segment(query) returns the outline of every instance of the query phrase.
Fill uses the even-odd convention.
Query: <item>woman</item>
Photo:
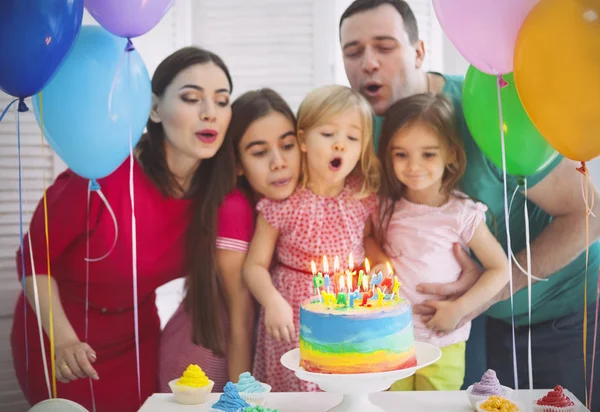
[[[48,298],[48,275],[38,275],[40,310],[45,332],[49,331],[49,305],[52,304],[58,397],[69,399],[98,412],[137,411],[145,399],[157,390],[158,351],[160,335],[160,324],[155,303],[155,289],[181,275],[189,272],[187,303],[194,313],[195,337],[206,346],[218,350],[219,323],[211,314],[211,309],[219,307],[214,246],[216,237],[214,223],[219,205],[235,185],[235,167],[233,146],[225,135],[231,116],[230,98],[232,83],[227,67],[219,57],[205,50],[189,47],[173,53],[158,66],[152,80],[153,100],[146,134],[137,146],[133,167],[136,210],[140,377],[142,389],[138,395],[132,280],[131,206],[129,194],[129,159],[112,174],[98,181],[116,216],[119,228],[116,246],[105,259],[89,263],[89,309],[86,321],[86,238],[89,238],[91,257],[101,256],[111,248],[115,236],[112,217],[97,195],[92,194],[88,221],[86,213],[88,181],[68,171],[61,174],[47,192],[48,204],[51,272],[47,270],[43,204],[39,205],[32,219],[29,232],[33,248],[33,259],[37,273],[51,273],[52,302]],[[21,295],[16,307],[11,340],[15,370],[23,392],[32,405],[48,397],[42,365],[39,338],[33,307],[33,283],[29,248],[24,249],[26,293]],[[45,338],[46,352],[49,356],[48,342]],[[24,313],[24,298],[29,302]],[[17,257],[20,269],[21,250]]]
[[[238,176],[238,188],[227,197],[219,211],[217,246],[217,266],[220,272],[228,274],[229,282],[245,290],[242,284],[241,269],[254,228],[254,203],[262,196],[277,199],[286,199],[294,190],[298,180],[300,165],[300,156],[295,133],[295,116],[280,95],[269,89],[246,92],[232,104],[232,121],[227,133],[227,140],[231,140],[236,153]],[[205,347],[194,345],[190,338],[192,323],[182,304],[164,328],[161,340],[159,367],[159,386],[161,391],[170,392],[168,381],[178,378],[190,363],[198,364],[215,384],[214,391],[221,391],[228,379],[236,383],[240,373],[252,370],[252,345],[243,348],[233,342],[235,335],[229,335],[227,356],[217,356]],[[254,320],[250,317],[247,324],[254,326]]]

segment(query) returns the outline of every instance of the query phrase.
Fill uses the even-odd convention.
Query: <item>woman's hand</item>
[[[86,343],[75,341],[67,342],[56,346],[56,378],[61,382],[68,383],[77,379],[90,377],[98,381],[99,377],[92,365],[96,360],[96,355],[94,350]]]
[[[277,296],[265,307],[265,324],[268,334],[278,341],[283,341],[290,344],[295,338],[295,331],[293,315],[293,310],[289,303],[277,292]]]

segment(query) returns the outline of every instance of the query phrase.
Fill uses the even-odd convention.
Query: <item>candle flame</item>
[[[388,272],[388,276],[391,276],[393,273],[392,268],[389,262],[386,262]]]
[[[354,262],[352,253],[350,253],[349,256],[349,267],[350,271],[352,271],[354,267]]]
[[[370,264],[368,258],[365,258],[365,270],[368,275],[370,272]]]
[[[339,271],[340,265],[338,256],[335,256],[334,263],[334,273],[338,273]]]
[[[323,268],[325,273],[327,273],[329,272],[329,268],[327,258],[326,256],[323,256]]]
[[[316,265],[314,261],[311,261],[311,269],[313,276],[316,275],[317,271],[316,269]]]

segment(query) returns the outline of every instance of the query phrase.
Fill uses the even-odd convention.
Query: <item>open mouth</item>
[[[206,129],[196,133],[196,137],[200,140],[205,143],[212,143],[216,140],[217,136],[217,132],[214,130]]]
[[[372,96],[377,96],[380,91],[382,87],[382,85],[378,83],[372,82],[370,82],[366,84],[365,89],[367,95]]]
[[[335,158],[329,162],[329,168],[333,171],[338,171],[341,167],[342,163],[342,159],[340,158]]]
[[[271,182],[271,185],[278,187],[283,187],[287,185],[291,180],[292,179],[288,178],[286,179],[281,179]]]

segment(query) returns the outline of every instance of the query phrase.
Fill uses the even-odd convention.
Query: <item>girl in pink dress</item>
[[[300,380],[280,363],[280,357],[287,352],[298,347],[299,311],[301,302],[313,295],[310,261],[321,262],[326,255],[331,263],[337,255],[342,267],[347,267],[349,253],[353,254],[355,261],[361,264],[365,257],[364,238],[370,236],[371,228],[368,217],[375,208],[375,194],[379,185],[378,164],[372,144],[372,113],[369,104],[356,92],[346,87],[335,85],[316,89],[307,96],[299,108],[297,130],[302,156],[302,185],[286,200],[263,199],[257,204],[258,215],[256,228],[244,267],[244,281],[261,306],[253,372],[257,380],[270,384],[275,392],[315,391],[316,385]],[[271,263],[277,249],[273,265]]]
[[[300,155],[296,138],[294,114],[284,100],[270,88],[247,92],[236,99],[232,106],[232,120],[226,136],[234,143],[238,172],[238,187],[226,197],[219,210],[217,223],[216,260],[222,282],[239,291],[242,299],[249,295],[242,282],[241,269],[254,229],[255,200],[263,195],[273,199],[285,199],[292,194],[297,185],[300,171]],[[231,316],[236,317],[236,312],[221,311],[222,330],[228,331],[225,346],[227,352],[220,356],[207,348],[192,341],[192,320],[182,304],[168,322],[161,336],[159,362],[159,387],[162,392],[170,392],[168,382],[179,377],[189,364],[198,364],[215,384],[213,391],[221,393],[227,381],[237,382],[240,373],[251,370],[253,347],[251,338],[254,331],[254,312],[248,310],[243,319],[229,322]]]
[[[413,316],[416,340],[430,343],[442,348],[442,358],[434,364],[419,370],[412,377],[399,381],[392,386],[392,390],[459,390],[463,383],[465,368],[465,343],[470,333],[470,323],[459,325],[461,319],[494,297],[508,282],[507,256],[486,225],[486,206],[457,191],[457,185],[466,167],[466,158],[462,143],[455,130],[453,106],[445,97],[428,94],[418,94],[393,104],[386,114],[382,128],[379,158],[383,167],[379,221],[375,226],[383,245],[383,249],[393,264],[401,284],[400,295],[412,305],[421,304],[427,300],[437,311],[429,319]],[[456,300],[435,301],[433,297],[417,292],[417,284],[431,282],[455,282],[462,271],[453,251],[454,243],[473,250],[484,268],[483,274],[469,291]]]

